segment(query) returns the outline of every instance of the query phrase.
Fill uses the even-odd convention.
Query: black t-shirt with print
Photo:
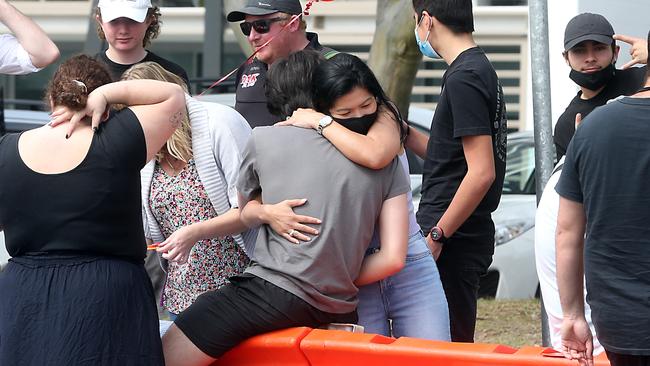
[[[597,107],[605,104],[610,100],[620,96],[633,94],[642,86],[645,79],[646,67],[645,67],[632,68],[624,70],[616,70],[614,75],[602,91],[597,95],[587,100],[581,98],[581,91],[576,95],[559,118],[555,126],[554,133],[554,142],[556,149],[556,156],[558,161],[562,156],[566,154],[566,150],[575,132],[575,115],[580,112],[583,119],[592,111]]]
[[[190,87],[187,73],[182,67],[177,64],[159,56],[148,50],[144,59],[136,63],[130,64],[121,64],[114,62],[108,58],[105,52],[101,52],[95,55],[95,59],[100,61],[107,65],[111,78],[115,81],[119,81],[124,72],[133,65],[145,62],[156,62],[166,70],[182,78],[185,82],[188,88]]]
[[[280,117],[272,114],[268,109],[267,104],[267,100],[265,92],[266,76],[268,69],[268,65],[261,61],[255,58],[241,67],[237,72],[236,81],[237,81],[235,109],[246,119],[252,128],[259,126],[269,126],[279,121]],[[307,38],[309,42],[305,49],[309,49],[317,51],[327,58],[337,52],[332,49],[319,44],[317,34],[313,33],[307,32]]]
[[[417,215],[418,223],[426,233],[436,224],[450,204],[467,172],[467,164],[463,150],[462,136],[488,135],[492,137],[496,178],[489,190],[476,209],[451,238],[474,243],[472,251],[492,253],[494,240],[494,227],[491,217],[500,200],[504,177],[506,156],[507,124],[504,98],[502,88],[495,71],[481,48],[475,47],[462,52],[452,63],[443,76],[441,95],[433,118],[424,166],[422,190],[422,197]],[[451,242],[448,249],[454,246]]]

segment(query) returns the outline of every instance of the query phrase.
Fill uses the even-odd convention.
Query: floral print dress
[[[201,294],[207,291],[216,289],[227,283],[229,277],[242,273],[249,263],[248,257],[230,235],[225,237],[198,241],[191,250],[187,263],[169,262],[168,274],[162,300],[163,306],[172,313],[179,313],[188,307]],[[216,217],[217,215],[201,182],[193,158],[176,176],[169,175],[156,163],[151,186],[149,204],[164,237],[168,238],[173,232],[185,226]]]

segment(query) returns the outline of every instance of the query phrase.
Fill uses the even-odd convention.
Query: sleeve
[[[261,187],[257,168],[255,142],[255,133],[253,133],[250,138],[244,150],[243,155],[242,163],[239,171],[239,175],[237,183],[237,188],[239,193],[245,200],[247,202],[254,198],[261,191]]]
[[[575,114],[572,123],[569,122],[567,117],[568,113],[568,109],[559,117],[554,130],[553,139],[556,149],[556,154],[557,160],[566,154],[566,150],[569,143],[572,137],[575,132]]]
[[[396,157],[391,164],[387,168],[386,176],[384,181],[388,182],[385,192],[384,201],[399,195],[406,193],[410,191],[410,179],[405,172],[401,165],[400,159]]]
[[[446,81],[444,86],[447,96],[450,110],[453,117],[453,134],[454,138],[466,136],[485,135],[492,135],[489,102],[490,102],[489,93],[486,86],[480,79],[476,73],[471,71],[457,71]]]
[[[101,124],[98,133],[105,152],[117,164],[124,164],[130,169],[140,171],[146,163],[146,142],[143,129],[136,115],[132,112],[130,108],[126,108],[117,112],[112,112],[109,120]]]
[[[143,205],[141,209],[142,213],[141,212],[143,224],[143,228],[145,239],[153,240],[150,229],[148,223],[148,218],[144,205],[149,203],[147,203],[143,202]]]
[[[7,34],[3,35],[0,35],[0,74],[6,74],[19,75],[31,73],[39,71],[41,69],[34,66],[28,53],[22,46],[14,36]]]
[[[225,106],[219,106],[220,110],[216,113],[210,113],[211,116],[215,116],[215,120],[210,122],[219,125],[214,136],[213,143],[213,151],[215,155],[215,160],[222,171],[227,185],[227,193],[231,207],[238,207],[237,186],[237,182],[239,175],[239,170],[242,165],[243,155],[247,143],[251,135],[251,128],[243,117],[233,109]]]
[[[580,141],[574,138],[569,144],[566,155],[560,178],[555,188],[556,192],[561,196],[572,201],[583,203],[583,194],[579,178],[577,160]]]

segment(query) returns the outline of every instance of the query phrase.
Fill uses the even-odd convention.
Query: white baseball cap
[[[140,23],[144,22],[149,8],[152,8],[151,0],[99,0],[98,6],[101,12],[101,17],[103,22],[108,22],[121,17],[125,17]]]

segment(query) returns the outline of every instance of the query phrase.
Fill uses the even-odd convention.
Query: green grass
[[[475,342],[502,344],[518,348],[522,346],[541,346],[541,325],[540,304],[539,299],[519,300],[504,300],[480,299],[478,303],[478,311],[475,338]]]

